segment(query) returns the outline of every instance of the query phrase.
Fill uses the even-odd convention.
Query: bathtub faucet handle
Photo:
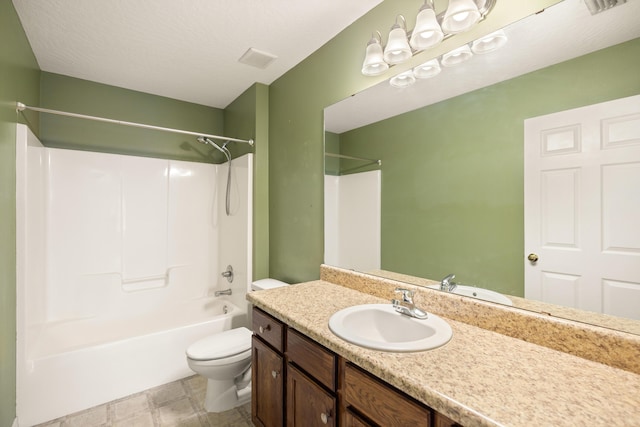
[[[222,277],[225,277],[229,283],[232,283],[233,281],[234,276],[233,267],[230,265],[228,265],[226,271],[225,271],[221,273]]]

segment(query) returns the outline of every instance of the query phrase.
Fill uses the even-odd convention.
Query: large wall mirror
[[[640,28],[637,24],[640,2],[628,2],[592,16],[583,0],[566,0],[504,28],[508,41],[500,50],[476,56],[457,66],[443,69],[438,75],[399,90],[384,82],[325,109],[325,263],[431,286],[453,272],[456,283],[510,297],[507,303],[518,307],[640,334],[640,299],[626,318],[586,311],[583,307],[563,307],[525,299],[525,270],[530,264],[524,236],[524,124],[526,119],[640,94]],[[344,198],[347,214],[337,206]],[[631,234],[640,235],[638,222]],[[635,253],[640,267],[640,244]],[[365,256],[342,256],[349,251]],[[345,224],[341,216],[351,217]]]

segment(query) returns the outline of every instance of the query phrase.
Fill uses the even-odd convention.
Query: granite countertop
[[[350,344],[334,335],[328,328],[328,321],[331,315],[340,309],[359,304],[389,302],[380,298],[324,281],[314,281],[276,289],[249,293],[247,297],[250,302],[345,358],[455,421],[467,426],[640,426],[640,375],[618,369],[446,318],[453,330],[453,339],[444,346],[430,351],[409,353],[394,353],[371,350]],[[430,307],[420,307],[428,311]]]

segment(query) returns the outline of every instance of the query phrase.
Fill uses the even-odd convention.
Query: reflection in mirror
[[[640,322],[586,312],[580,307],[561,307],[525,299],[524,272],[528,253],[524,247],[524,121],[530,118],[638,94],[640,87],[637,71],[637,59],[640,54],[640,28],[633,17],[640,16],[640,2],[629,2],[592,16],[582,0],[566,0],[504,29],[509,41],[501,50],[485,55],[477,55],[458,67],[448,68],[432,79],[419,80],[414,86],[401,90],[383,83],[325,109],[326,152],[348,156],[383,160],[382,166],[351,164],[343,169],[360,166],[356,172],[376,171],[380,173],[380,268],[359,268],[334,260],[334,265],[383,275],[416,284],[433,285],[452,272],[461,284],[487,289],[509,296],[515,306],[640,334]],[[326,264],[331,264],[331,246],[325,249]]]

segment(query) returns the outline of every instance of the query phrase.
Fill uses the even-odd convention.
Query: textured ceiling
[[[225,107],[255,82],[270,84],[383,0],[325,0],[319,1],[275,0],[12,0],[41,69],[45,71],[220,108]],[[239,63],[239,59],[251,47],[278,57],[267,68],[262,69]]]
[[[509,41],[501,50],[481,55],[476,55],[466,62],[451,68],[442,67],[442,72],[434,78],[419,80],[412,86],[402,89],[392,87],[386,81],[325,109],[325,128],[330,131],[340,133],[406,112],[509,79],[617,44],[640,37],[640,0],[629,1],[599,14],[591,15],[583,0],[565,0],[541,13],[529,17],[508,26],[505,30]],[[602,78],[615,78],[615,72]]]

